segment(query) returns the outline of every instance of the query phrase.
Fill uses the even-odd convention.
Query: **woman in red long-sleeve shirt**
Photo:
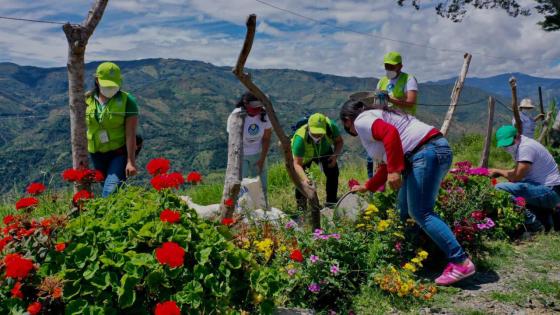
[[[375,191],[387,181],[392,189],[399,190],[399,207],[402,221],[411,217],[441,249],[450,261],[441,276],[436,279],[436,284],[449,285],[470,276],[475,273],[475,266],[457,241],[451,230],[433,210],[440,184],[452,164],[452,152],[447,141],[437,129],[424,123],[413,117],[397,110],[388,108],[382,98],[375,98],[377,105],[366,105],[363,101],[349,100],[343,106],[339,114],[345,129],[350,135],[359,137],[369,156],[380,165],[375,174],[365,185],[354,186],[352,190],[358,192]]]

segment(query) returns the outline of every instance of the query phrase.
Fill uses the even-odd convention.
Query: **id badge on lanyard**
[[[109,139],[108,134],[106,130],[101,130],[97,133],[99,134],[99,139],[102,144],[108,143],[109,141]]]

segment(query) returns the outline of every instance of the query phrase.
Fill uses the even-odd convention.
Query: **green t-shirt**
[[[306,145],[309,146],[313,146],[314,152],[314,157],[322,156],[332,154],[332,142],[330,139],[334,140],[336,138],[340,135],[340,131],[336,123],[331,120],[328,128],[330,128],[331,132],[328,136],[324,136],[318,144],[314,143],[307,133],[306,135],[306,139],[302,139],[302,137],[296,134],[292,143],[292,154],[296,157],[304,157]]]
[[[126,110],[125,117],[130,117],[137,116],[139,112],[136,98],[131,94],[127,93],[126,107],[125,112]],[[101,104],[98,99],[97,95],[95,95],[96,105],[96,110],[95,115],[97,120],[99,120],[99,116],[102,110],[105,105]],[[122,97],[119,92],[118,94],[113,97]]]

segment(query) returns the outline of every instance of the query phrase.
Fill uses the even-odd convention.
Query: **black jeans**
[[[334,204],[338,201],[337,194],[338,190],[339,168],[337,163],[333,168],[329,168],[329,162],[328,158],[331,156],[324,156],[320,158],[314,158],[309,162],[303,165],[304,170],[306,170],[310,167],[313,162],[317,164],[321,163],[323,171],[326,177],[326,202]],[[307,210],[307,200],[303,194],[296,189],[295,193],[297,204],[299,210]]]

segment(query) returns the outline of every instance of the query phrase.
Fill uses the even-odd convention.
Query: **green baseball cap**
[[[498,129],[496,133],[497,143],[497,147],[505,147],[509,146],[513,144],[516,136],[517,136],[517,130],[514,126],[510,125],[504,125]]]
[[[327,119],[324,115],[319,113],[315,113],[309,117],[308,123],[309,129],[311,134],[322,134],[320,135],[326,134]]]
[[[391,51],[384,55],[383,62],[384,60],[384,64],[388,64],[395,65],[400,64],[402,63],[402,59],[401,54],[395,51]]]
[[[122,80],[120,68],[115,64],[111,62],[102,62],[98,67],[96,71],[96,76],[98,80],[100,86],[105,87],[120,87],[122,83]]]

